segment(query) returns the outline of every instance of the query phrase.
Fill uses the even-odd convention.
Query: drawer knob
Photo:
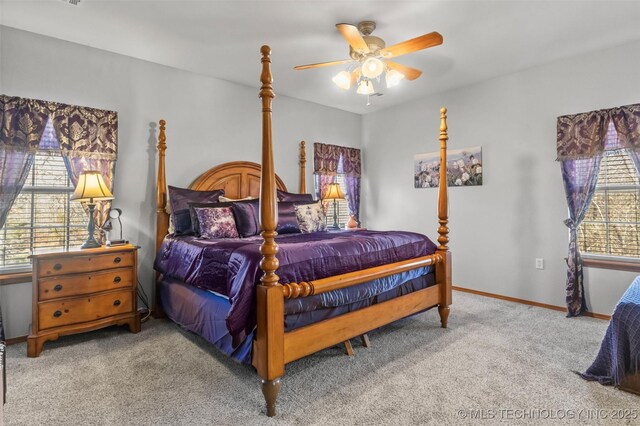
[[[120,283],[122,279],[121,278],[120,276],[116,276],[114,279],[114,283]]]
[[[56,286],[55,284],[54,291],[58,292],[62,290],[63,288],[64,287],[60,284],[57,284]]]
[[[53,269],[57,271],[61,269],[62,269],[62,265],[58,263],[56,263],[53,267]]]
[[[119,257],[117,257],[113,260],[115,261],[113,262],[117,264],[121,262],[121,258]]]
[[[58,310],[59,311],[55,311],[53,315],[53,316],[57,318],[61,316],[62,314],[62,312]]]
[[[113,304],[115,306],[119,306],[121,303],[121,301],[119,300],[115,300]]]

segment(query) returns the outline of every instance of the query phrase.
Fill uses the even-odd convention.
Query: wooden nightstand
[[[33,314],[32,333],[28,338],[27,353],[29,357],[38,357],[42,350],[44,342],[57,339],[61,336],[89,331],[112,325],[128,325],[131,332],[136,333],[140,331],[140,315],[137,311],[137,247],[130,244],[120,246],[81,250],[77,249],[53,252],[38,252],[32,255],[33,263]]]

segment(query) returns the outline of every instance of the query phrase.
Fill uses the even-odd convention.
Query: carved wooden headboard
[[[196,178],[188,188],[196,190],[203,190],[224,189],[226,197],[233,198],[258,197],[260,193],[261,166],[256,163],[244,161],[237,161],[223,164],[213,167]],[[169,230],[169,215],[167,211],[167,191],[165,165],[166,137],[165,130],[166,120],[160,120],[160,126],[158,148],[157,202],[156,217],[156,253]],[[305,144],[303,140],[300,144],[299,158],[300,174],[300,193],[306,193],[306,163]],[[277,189],[288,191],[284,183],[276,174],[275,179]]]
[[[244,161],[237,161],[222,164],[214,167],[205,172],[195,179],[189,188],[195,190],[203,190],[224,189],[226,197],[233,198],[258,197],[260,192],[260,182],[261,166],[256,163]],[[276,174],[276,182],[277,188],[283,191],[288,191],[282,180]]]

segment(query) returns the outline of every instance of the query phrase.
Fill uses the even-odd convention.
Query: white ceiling
[[[78,7],[65,4],[63,0],[0,0],[0,20],[1,24],[255,87],[259,85],[259,47],[263,44],[271,44],[274,88],[277,93],[361,114],[405,102],[438,92],[492,78],[565,57],[613,46],[640,39],[640,1],[465,1],[265,1],[192,1],[150,0],[142,1],[82,0]],[[372,99],[372,106],[366,107],[366,97],[338,89],[330,80],[333,75],[344,68],[340,66],[302,71],[292,70],[296,65],[348,58],[348,45],[335,28],[336,22],[356,23],[362,20],[375,20],[379,26],[373,34],[382,37],[389,45],[433,31],[439,31],[444,37],[443,45],[398,58],[397,62],[421,69],[424,73],[417,81],[402,82],[400,87],[381,90],[386,95]]]

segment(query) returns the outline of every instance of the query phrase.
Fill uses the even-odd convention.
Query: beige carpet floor
[[[266,418],[258,380],[252,369],[229,360],[205,341],[162,319],[145,322],[141,334],[129,334],[125,328],[110,328],[87,334],[67,337],[47,344],[40,358],[27,359],[25,344],[11,345],[8,350],[8,402],[5,408],[5,425],[332,425],[494,424],[500,421],[506,424],[580,424],[640,424],[640,420],[620,410],[640,410],[640,397],[580,379],[572,370],[584,370],[595,357],[606,328],[606,321],[588,318],[565,319],[563,313],[456,292],[448,330],[440,329],[437,312],[429,311],[370,333],[372,348],[367,349],[354,339],[355,357],[344,356],[340,347],[331,348],[288,365],[278,402],[278,417]],[[627,414],[627,418],[615,420],[616,413]]]

